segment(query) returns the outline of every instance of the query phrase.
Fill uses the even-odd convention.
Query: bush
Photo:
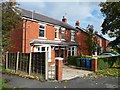
[[[77,66],[77,62],[76,58],[78,58],[78,56],[69,56],[68,59],[68,64],[72,65]]]
[[[120,65],[120,56],[115,56],[113,57],[99,57],[98,60],[98,70],[106,69],[107,68],[116,67]]]

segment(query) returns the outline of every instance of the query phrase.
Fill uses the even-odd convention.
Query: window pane
[[[45,51],[45,47],[42,47],[42,51]]]
[[[74,51],[74,47],[72,47],[72,51]]]
[[[40,51],[40,48],[38,46],[38,51]]]
[[[59,57],[59,50],[55,50],[55,57]]]
[[[72,56],[74,56],[74,51],[72,51]]]
[[[41,24],[39,28],[43,29],[46,28],[42,25]]]
[[[39,30],[39,35],[40,37],[44,37],[44,30]]]
[[[55,38],[57,38],[57,32],[55,32]]]
[[[68,51],[68,56],[71,56],[71,51]]]

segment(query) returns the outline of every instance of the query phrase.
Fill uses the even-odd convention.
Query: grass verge
[[[7,88],[6,80],[1,78],[0,79],[0,90],[4,90],[2,89]]]
[[[119,77],[120,77],[120,67],[111,67],[113,68],[109,68],[101,70],[97,72],[96,71],[96,75],[108,76]]]

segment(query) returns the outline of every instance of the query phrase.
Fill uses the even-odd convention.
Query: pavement
[[[49,81],[41,82],[37,80],[29,79],[24,78],[13,75],[11,75],[3,74],[2,77],[7,80],[8,89],[9,88],[25,88],[25,89],[26,90],[26,88],[118,88],[119,87],[120,89],[120,85],[119,78],[117,77],[103,77],[99,78],[89,77],[81,77],[66,81],[67,80],[59,82],[55,81]]]
[[[88,70],[84,70],[78,67],[73,66],[69,65],[63,65],[62,79],[63,80],[67,80],[74,79],[74,78],[87,76],[93,74],[93,72]]]

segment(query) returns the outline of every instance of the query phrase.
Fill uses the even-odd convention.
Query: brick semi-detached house
[[[25,53],[34,52],[48,52],[48,62],[53,63],[55,62],[55,57],[62,57],[64,62],[65,62],[68,56],[75,56],[80,55],[80,51],[81,52],[85,55],[88,55],[87,47],[84,41],[85,39],[86,41],[87,36],[86,32],[80,28],[79,29],[79,24],[80,23],[76,22],[76,28],[73,27],[68,24],[67,25],[67,20],[64,16],[62,20],[62,21],[57,20],[40,14],[26,10],[19,8],[16,7],[15,10],[18,11],[18,9],[21,13],[22,17],[22,21],[21,30],[17,30],[17,27],[11,34],[11,41],[12,41],[8,50],[8,51],[13,52],[21,52]],[[104,51],[105,51],[106,45],[106,39],[98,35],[99,37],[100,44]],[[104,43],[105,41],[105,45]]]
[[[80,26],[80,22],[79,21],[75,21],[77,22],[75,23],[77,31],[78,31],[75,37],[77,37],[75,39],[76,43],[80,44],[79,45],[77,49],[78,53],[79,56],[82,51],[83,55],[89,55],[88,48],[86,43],[87,37],[88,39],[88,34],[85,29],[81,28]],[[101,36],[103,35],[99,35],[98,32],[96,33],[95,34],[97,38],[97,41],[101,50],[102,51],[98,53],[106,52],[107,44],[108,46],[109,41],[103,37]]]
[[[55,57],[60,57],[64,58],[64,62],[66,60],[67,56],[73,55],[73,56],[77,55],[77,48],[78,44],[76,43],[74,39],[75,39],[75,32],[77,31],[76,28],[73,27],[68,24],[67,25],[67,20],[64,16],[62,20],[63,21],[56,20],[52,18],[46,16],[33,12],[19,8],[15,8],[16,12],[17,11],[19,10],[22,16],[22,22],[23,22],[21,30],[17,30],[17,29],[12,32],[11,37],[12,44],[10,45],[9,50],[11,52],[21,52],[25,53],[34,52],[48,52],[48,62],[53,62],[55,61]]]

